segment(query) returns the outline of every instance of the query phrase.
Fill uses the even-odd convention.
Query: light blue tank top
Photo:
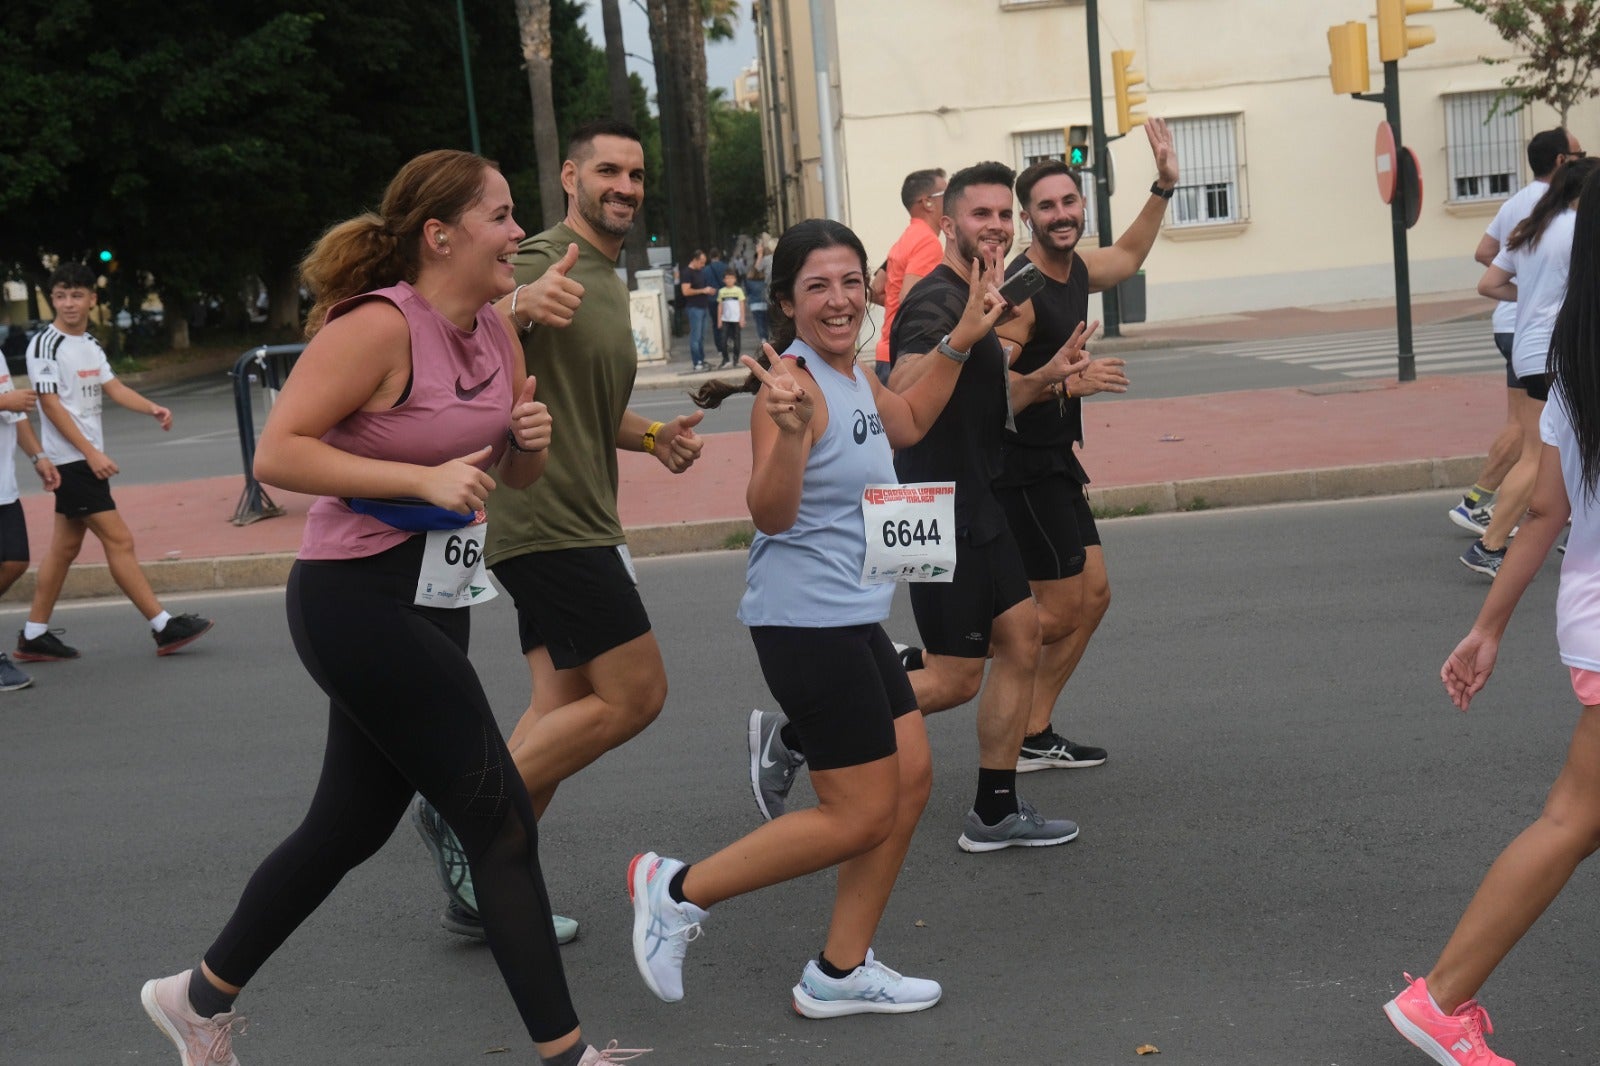
[[[820,390],[828,411],[828,426],[809,453],[796,522],[790,529],[773,537],[757,532],[749,553],[746,589],[737,616],[746,626],[835,627],[882,622],[888,617],[894,593],[893,584],[862,586],[860,579],[866,549],[861,504],[866,484],[896,484],[891,450],[867,380],[861,369],[853,364],[849,378],[833,368],[798,338],[784,354],[803,357]]]

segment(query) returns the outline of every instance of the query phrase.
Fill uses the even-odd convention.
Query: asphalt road
[[[1406,1064],[1425,1061],[1392,1033],[1379,1010],[1406,970],[1425,972],[1493,855],[1536,813],[1562,758],[1576,707],[1553,647],[1554,563],[1529,592],[1489,688],[1466,717],[1444,700],[1436,669],[1481,602],[1486,584],[1453,560],[1466,543],[1445,520],[1446,496],[1426,496],[1124,519],[1104,524],[1115,602],[1055,722],[1066,735],[1110,748],[1104,768],[1025,775],[1021,791],[1047,814],[1078,819],[1081,839],[1059,848],[965,855],[954,844],[974,786],[975,740],[970,708],[934,717],[935,790],[875,947],[889,965],[943,982],[945,1001],[924,1014],[811,1022],[791,1013],[788,990],[821,942],[833,880],[826,873],[719,905],[688,957],[684,1003],[655,1002],[632,969],[624,869],[636,850],[699,858],[756,824],[745,775],[744,715],[768,699],[747,637],[733,618],[744,562],[736,552],[640,561],[641,582],[668,661],[672,690],[664,716],[646,733],[564,786],[540,830],[551,897],[584,928],[564,955],[581,1016],[593,1037],[657,1049],[645,1062],[676,1066],[914,1063]],[[217,631],[178,656],[157,660],[139,618],[125,603],[63,603],[56,617],[85,659],[35,667],[36,687],[0,697],[0,852],[7,860],[0,886],[0,1062],[42,1066],[177,1061],[137,1004],[139,983],[195,963],[256,863],[299,818],[318,771],[325,705],[291,652],[278,592],[185,597],[173,606],[217,617]],[[435,875],[407,824],[277,954],[240,1001],[253,1026],[237,1045],[244,1062],[414,1065],[528,1060],[525,1039],[486,951],[441,931]],[[1499,1051],[1520,1062],[1600,1061],[1590,980],[1600,935],[1591,915],[1595,873],[1586,869],[1485,990]],[[508,729],[527,698],[507,597],[479,609],[474,658]],[[913,631],[901,596],[890,629],[900,639]],[[1146,1043],[1162,1049],[1159,1061],[1134,1055]]]

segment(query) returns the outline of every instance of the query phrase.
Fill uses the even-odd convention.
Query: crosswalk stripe
[[[1354,378],[1380,377],[1395,374],[1398,361],[1398,343],[1394,330],[1368,330],[1346,333],[1331,333],[1298,338],[1215,345],[1211,351],[1269,362],[1310,368]],[[1413,359],[1419,373],[1495,368],[1504,365],[1486,321],[1471,320],[1419,328],[1413,334]]]

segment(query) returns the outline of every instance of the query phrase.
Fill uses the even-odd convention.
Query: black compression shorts
[[[954,579],[951,583],[913,583],[908,587],[912,609],[925,650],[934,654],[966,658],[986,658],[994,619],[1032,595],[1018,547],[1009,530],[1004,528],[998,537],[974,548],[964,534],[957,537],[957,558]]]
[[[1050,581],[1077,576],[1084,571],[1087,547],[1101,543],[1094,517],[1082,484],[1066,473],[1058,473],[1023,486],[1011,487],[997,486],[995,492],[1007,515],[1008,522],[1018,546],[1029,581]]]
[[[650,622],[632,574],[622,557],[620,545],[529,553],[497,562],[491,570],[513,598],[516,605],[521,646],[524,654],[537,647],[545,646],[556,669],[573,669],[650,631]]]

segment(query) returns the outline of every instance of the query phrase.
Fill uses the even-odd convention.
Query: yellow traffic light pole
[[[1413,190],[1403,176],[1405,170],[1400,158],[1406,151],[1401,131],[1398,62],[1411,48],[1424,46],[1436,40],[1432,28],[1406,26],[1407,15],[1433,9],[1433,0],[1377,0],[1379,50],[1384,72],[1383,92],[1376,94],[1363,91],[1369,87],[1365,26],[1360,23],[1348,23],[1328,29],[1331,57],[1330,75],[1335,92],[1357,99],[1383,104],[1396,148],[1396,185],[1390,203],[1395,276],[1399,382],[1416,380],[1409,280],[1409,260],[1406,234]]]

